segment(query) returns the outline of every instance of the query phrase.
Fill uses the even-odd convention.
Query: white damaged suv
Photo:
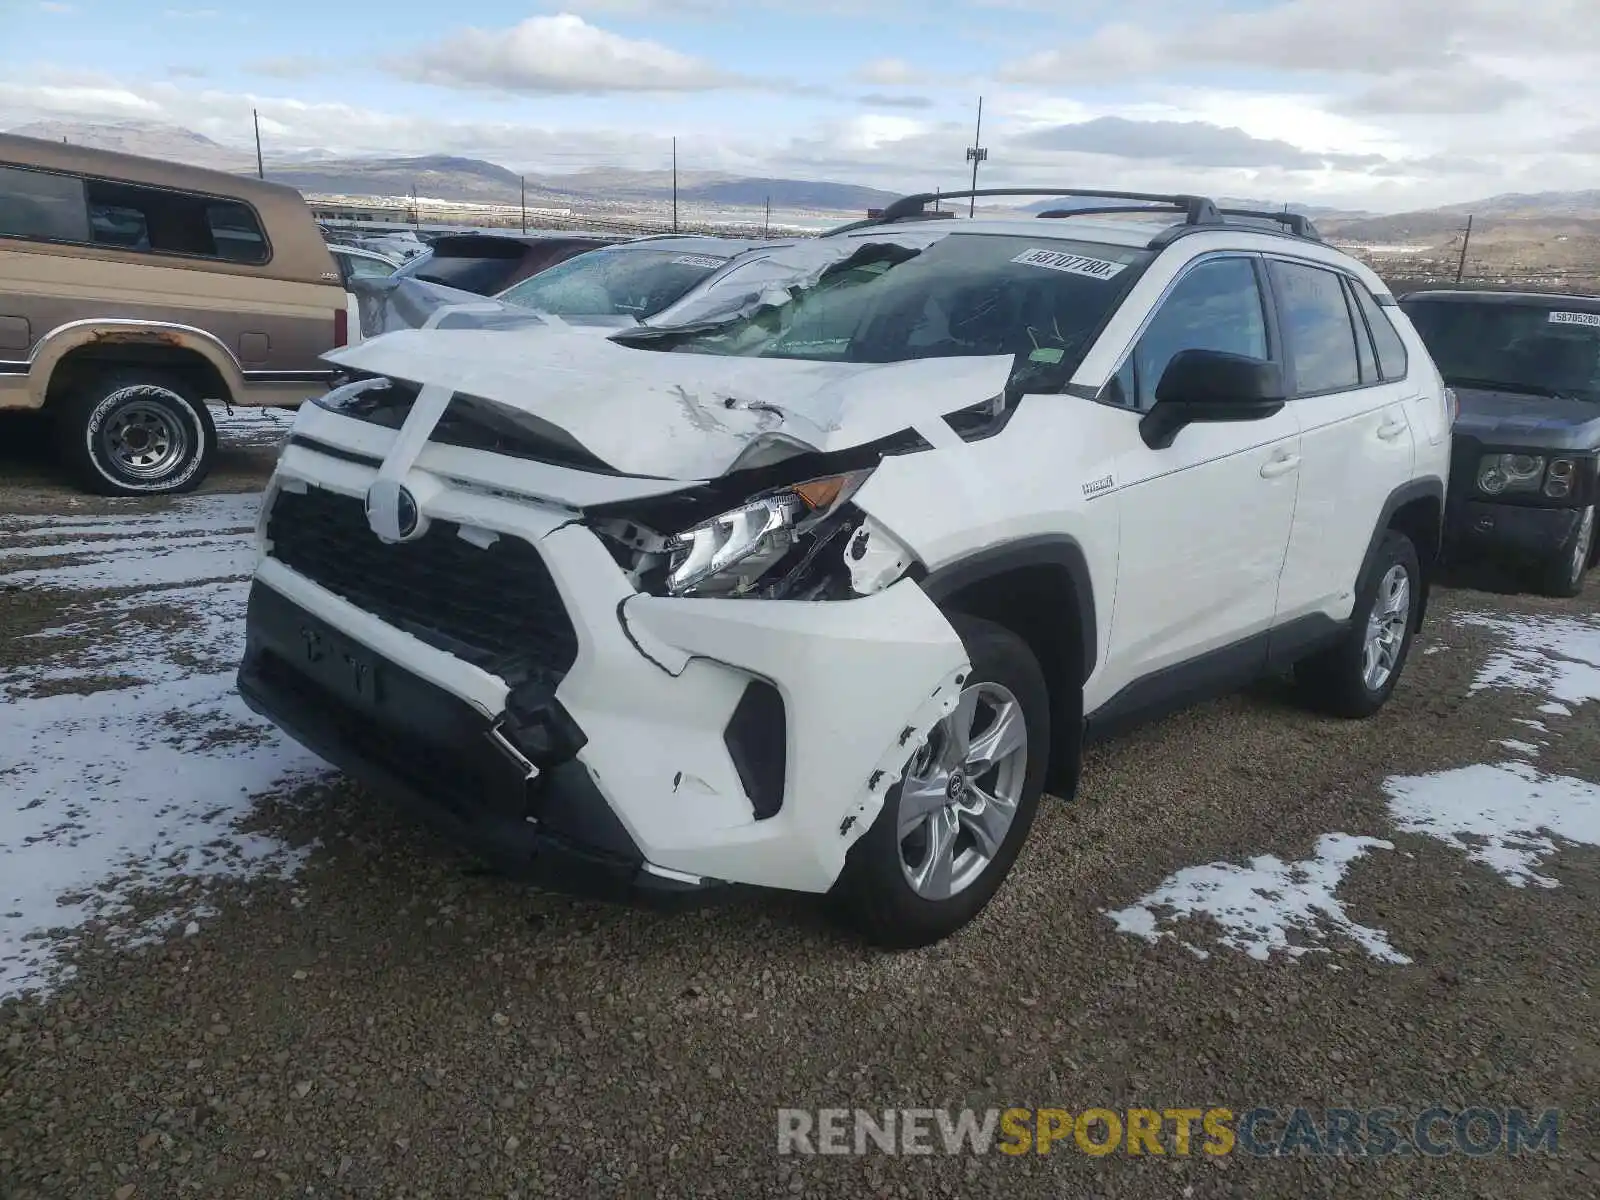
[[[1227,212],[1202,197],[999,189],[975,194],[1067,196],[1078,206],[1033,217],[926,220],[933,196],[907,196],[871,222],[785,248],[682,324],[602,336],[562,329],[400,331],[330,355],[348,381],[301,410],[264,502],[240,689],[250,705],[330,761],[406,801],[485,857],[550,887],[622,898],[683,897],[732,883],[825,893],[876,943],[926,945],[972,920],[1010,872],[1044,791],[1071,798],[1084,737],[1291,668],[1310,702],[1336,715],[1366,717],[1386,702],[1405,664],[1439,550],[1453,401],[1411,325],[1373,272],[1322,242],[1300,216]]]

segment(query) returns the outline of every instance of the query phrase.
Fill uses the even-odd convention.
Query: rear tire
[[[206,477],[215,461],[217,433],[204,402],[192,395],[184,381],[167,373],[141,368],[115,369],[87,379],[53,406],[57,447],[65,465],[88,491],[107,496],[142,496],[186,493],[195,489]]]
[[[1051,730],[1047,684],[1034,654],[1020,636],[993,622],[958,616],[951,619],[973,664],[956,711],[929,731],[929,744],[913,758],[902,781],[890,789],[874,826],[851,847],[843,871],[830,896],[835,912],[870,942],[889,949],[911,949],[941,941],[971,921],[990,901],[1010,871],[1033,822],[1048,766]],[[950,735],[964,725],[969,736],[958,740]]]
[[[1369,718],[1387,702],[1403,671],[1418,623],[1422,578],[1419,559],[1412,541],[1400,530],[1387,529],[1360,581],[1349,629],[1333,647],[1297,664],[1294,673],[1297,686],[1308,705],[1327,714],[1352,719]]]
[[[1596,545],[1596,507],[1591,506],[1582,512],[1578,526],[1556,555],[1546,562],[1540,580],[1540,591],[1547,596],[1565,598],[1576,597],[1582,592],[1585,573],[1594,561]]]

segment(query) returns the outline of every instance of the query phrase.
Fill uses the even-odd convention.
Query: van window
[[[145,252],[177,254],[248,264],[266,263],[269,249],[255,213],[242,203],[116,182],[93,179],[86,181],[90,228],[90,243]]]
[[[88,242],[89,224],[85,203],[83,181],[76,177],[18,168],[0,166],[0,236],[57,241]]]

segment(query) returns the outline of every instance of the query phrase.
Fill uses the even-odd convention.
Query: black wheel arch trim
[[[1061,534],[1045,534],[1025,537],[978,550],[921,575],[916,582],[936,605],[974,585],[1019,568],[1050,566],[1065,570],[1077,595],[1084,681],[1092,674],[1098,662],[1098,635],[1094,591],[1086,557],[1077,539]]]
[[[1385,502],[1373,530],[1357,583],[1358,587],[1362,584],[1385,534],[1390,530],[1395,514],[1403,507],[1418,500],[1433,500],[1439,505],[1439,520],[1432,545],[1416,547],[1423,566],[1423,579],[1419,581],[1420,594],[1416,620],[1419,630],[1426,610],[1432,577],[1442,557],[1445,523],[1446,483],[1441,477],[1426,476],[1409,481],[1392,491]]]

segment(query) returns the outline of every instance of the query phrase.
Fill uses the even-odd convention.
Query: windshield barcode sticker
[[[1600,327],[1600,313],[1588,313],[1557,311],[1552,311],[1549,315],[1549,322],[1556,324],[1576,325],[1596,327]]]
[[[1098,279],[1110,279],[1126,268],[1124,264],[1043,248],[1032,248],[1011,259],[1014,263],[1037,266]]]
[[[672,264],[692,266],[713,269],[725,263],[728,259],[711,256],[686,254],[677,256],[671,260]]]

